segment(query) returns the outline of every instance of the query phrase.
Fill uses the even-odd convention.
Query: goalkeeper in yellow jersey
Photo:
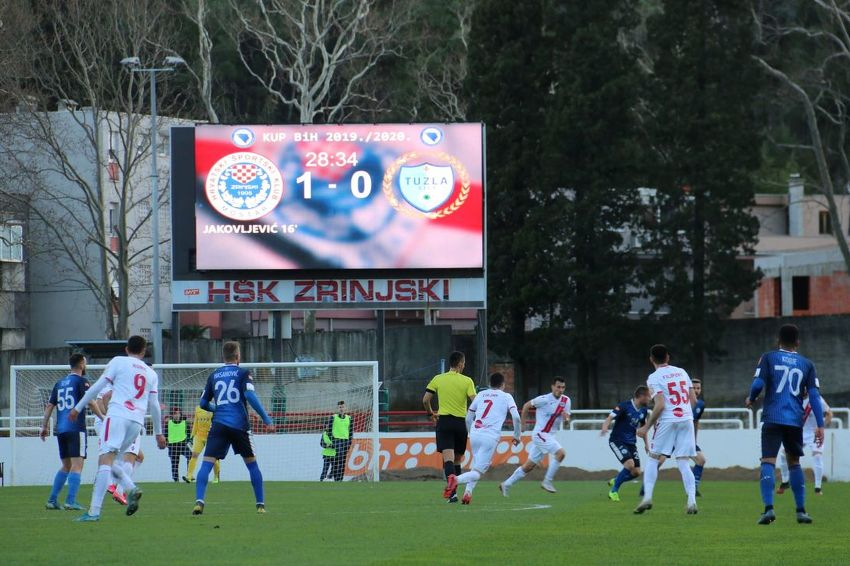
[[[183,476],[183,480],[189,483],[194,481],[194,473],[198,458],[203,452],[207,441],[208,435],[212,422],[213,413],[205,410],[198,406],[195,410],[191,436],[192,441],[191,448],[191,457],[188,466],[188,476]],[[214,478],[213,483],[218,483],[220,479],[220,461],[216,460],[214,467]]]

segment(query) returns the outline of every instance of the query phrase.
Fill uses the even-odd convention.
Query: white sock
[[[467,482],[464,493],[467,494],[471,495],[474,489],[478,482],[476,481],[472,481],[468,483]]]
[[[696,505],[696,498],[695,494],[696,490],[696,485],[693,473],[690,467],[690,463],[689,459],[681,458],[677,460],[678,467],[682,476],[684,486],[687,497],[688,505]]]
[[[112,473],[117,477],[122,488],[125,493],[137,488],[131,477],[126,473],[122,462],[115,462],[112,467]]]
[[[651,501],[652,499],[654,487],[658,476],[659,460],[649,457],[644,472],[643,486],[644,488],[644,501]]]
[[[518,467],[508,479],[503,482],[507,487],[511,485],[517,481],[525,477],[526,473],[523,471],[522,467]]]
[[[823,459],[822,454],[818,453],[813,453],[814,467],[814,476],[815,488],[821,488],[822,484],[823,472]]]
[[[95,479],[90,507],[87,514],[94,516],[99,515],[101,510],[103,499],[109,483],[110,477],[110,466],[106,465],[101,465],[98,469]]]
[[[561,462],[556,459],[554,455],[550,455],[550,459],[545,476],[545,481],[551,482],[554,478],[558,469],[560,466]]]
[[[125,460],[123,460],[120,465],[121,465],[125,473],[128,477],[132,478],[136,466],[132,463]],[[112,474],[112,480],[116,486],[115,492],[119,494],[123,495],[125,491],[123,486],[119,482],[121,481],[116,477]]]
[[[474,482],[476,482],[481,478],[481,474],[475,470],[471,470],[456,477],[459,484]]]
[[[781,479],[781,483],[790,483],[790,474],[788,468],[786,457],[784,450],[781,450],[778,455],[776,466],[780,469]]]

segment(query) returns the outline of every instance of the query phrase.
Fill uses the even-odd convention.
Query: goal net
[[[274,423],[268,428],[249,406],[255,454],[266,481],[318,481],[326,459],[342,473],[344,480],[378,481],[379,475],[378,448],[378,362],[356,362],[243,363],[239,366],[251,370],[257,395]],[[8,480],[14,485],[46,485],[51,483],[59,463],[57,444],[53,436],[56,410],[51,420],[49,442],[41,442],[39,436],[44,410],[54,384],[68,373],[68,366],[13,366],[11,370],[10,405],[10,461],[6,468]],[[179,407],[191,427],[195,409],[209,374],[222,364],[163,364],[153,366],[160,376],[159,395],[164,421]],[[156,449],[149,416],[141,443],[145,461],[134,475],[138,481],[171,481],[170,462],[166,451]],[[352,420],[354,435],[348,450],[338,450],[336,457],[323,456],[322,434],[330,424],[339,401],[343,401]],[[221,481],[247,481],[248,476],[241,458],[231,451],[222,463]],[[83,481],[92,481],[95,473],[98,441],[93,425],[93,416],[88,417],[88,456],[83,473]],[[86,378],[93,384],[99,377],[106,365],[88,365]],[[188,460],[181,457],[180,475],[186,475]]]

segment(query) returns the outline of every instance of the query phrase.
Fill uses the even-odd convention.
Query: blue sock
[[[694,475],[695,481],[695,483],[697,487],[699,486],[704,467],[701,465],[695,465],[692,469]]]
[[[264,504],[264,499],[263,478],[259,467],[256,461],[246,464],[249,471],[251,483],[254,491],[256,502],[258,504]]]
[[[789,478],[796,505],[797,512],[805,512],[805,480],[803,471],[799,463],[793,466],[789,466]]]
[[[618,492],[621,485],[632,478],[631,472],[625,468],[623,468],[616,477],[611,491]]]
[[[67,483],[68,481],[68,492],[66,498],[66,504],[72,504],[77,502],[77,494],[80,488],[81,478],[79,472],[71,472],[68,475]]]
[[[51,493],[48,500],[50,502],[56,502],[59,495],[67,479],[69,474],[61,469],[55,475]]]
[[[196,501],[203,501],[208,483],[210,473],[215,463],[204,460],[196,477]]]
[[[775,469],[774,464],[762,463],[761,466],[760,483],[760,487],[762,499],[765,506],[765,511],[773,508],[773,494],[775,486]]]

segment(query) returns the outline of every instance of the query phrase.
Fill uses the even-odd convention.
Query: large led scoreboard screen
[[[268,270],[484,270],[483,131],[482,124],[384,124],[378,125],[250,126],[197,125],[194,130],[195,186],[195,268],[199,271]]]

